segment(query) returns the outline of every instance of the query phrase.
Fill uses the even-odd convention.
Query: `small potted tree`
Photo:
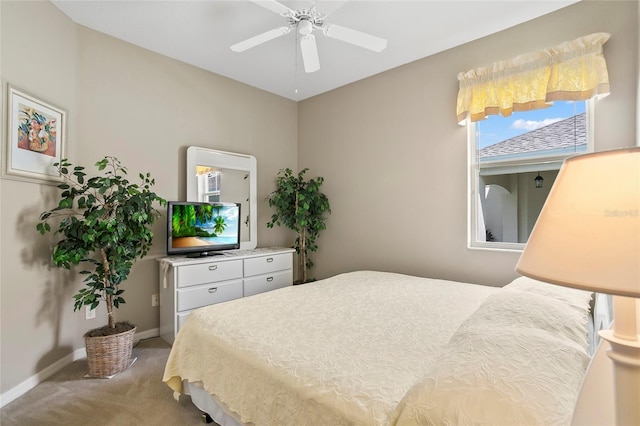
[[[57,207],[42,213],[36,228],[42,235],[56,228],[54,234],[62,237],[53,247],[52,258],[55,265],[67,269],[80,264],[85,268],[78,273],[86,276],[82,287],[74,297],[74,311],[86,306],[93,310],[103,301],[107,307],[108,325],[88,331],[84,336],[87,352],[89,375],[95,377],[110,377],[129,367],[135,326],[127,322],[115,322],[114,309],[125,303],[121,286],[126,280],[135,261],[145,256],[151,247],[153,234],[151,226],[159,215],[154,205],[166,206],[166,201],[150,190],[156,181],[148,174],[139,174],[140,184],[130,182],[127,177],[127,170],[116,157],[107,156],[95,164],[101,174],[88,178],[82,166],[74,166],[65,159],[54,164],[65,181],[57,186],[62,190]]]
[[[319,190],[325,180],[321,177],[306,180],[304,176],[308,169],[301,170],[296,176],[290,168],[280,170],[276,178],[276,189],[268,198],[269,207],[275,207],[276,211],[267,225],[270,229],[275,225],[284,225],[298,234],[293,247],[298,255],[298,274],[299,278],[296,283],[307,283],[307,270],[314,265],[308,255],[309,251],[317,251],[316,239],[321,231],[326,229],[325,213],[330,213],[330,206],[327,196]]]

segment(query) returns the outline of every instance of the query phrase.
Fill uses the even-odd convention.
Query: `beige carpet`
[[[87,371],[86,360],[76,361],[0,410],[0,422],[2,426],[18,425],[23,426],[50,425],[203,425],[200,412],[191,402],[189,396],[181,396],[179,402],[174,400],[171,389],[162,382],[164,367],[170,351],[170,346],[159,338],[154,338],[142,341],[133,349],[133,355],[137,360],[129,369],[110,379],[83,378]]]

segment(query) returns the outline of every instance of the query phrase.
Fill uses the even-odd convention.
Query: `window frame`
[[[475,122],[471,122],[469,117],[465,122],[467,130],[467,248],[474,250],[485,250],[515,252],[521,252],[527,243],[502,242],[494,241],[481,241],[477,240],[478,222],[478,212],[480,163],[478,159],[478,153],[475,136]],[[566,158],[579,154],[569,153],[571,154],[554,154],[521,160],[501,160],[482,164],[486,168],[509,168],[517,166],[536,166],[536,170],[558,170]],[[595,100],[591,98],[584,101],[585,105],[587,140],[587,151],[579,153],[582,154],[594,151],[594,130]]]

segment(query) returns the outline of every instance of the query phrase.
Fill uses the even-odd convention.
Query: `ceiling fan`
[[[272,29],[235,44],[230,47],[233,52],[242,52],[258,45],[287,34],[295,27],[300,35],[300,46],[305,72],[310,73],[319,70],[320,66],[315,37],[312,32],[319,29],[326,36],[368,49],[379,53],[386,48],[387,40],[379,37],[338,25],[324,23],[326,16],[317,12],[315,8],[293,10],[275,0],[250,0],[253,2],[287,19],[288,25]]]

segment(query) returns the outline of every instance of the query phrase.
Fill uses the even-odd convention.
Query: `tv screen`
[[[177,202],[171,200],[168,204],[167,217],[168,226],[167,237],[167,255],[185,254],[190,257],[209,256],[220,254],[222,250],[240,249],[240,203]]]

